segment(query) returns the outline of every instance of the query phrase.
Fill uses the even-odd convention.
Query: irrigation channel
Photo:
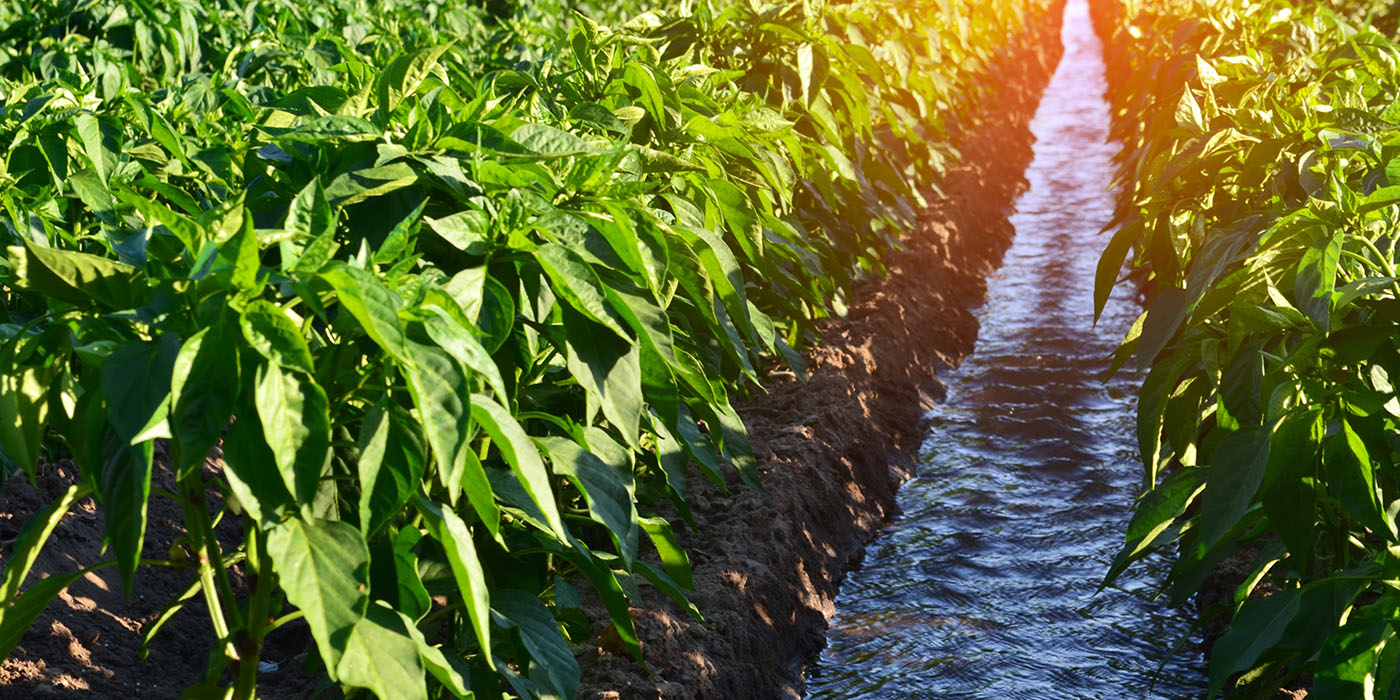
[[[1091,317],[1094,270],[1112,212],[1112,165],[1101,51],[1083,0],[1069,0],[1062,32],[1065,52],[1031,125],[1037,139],[1027,192],[1018,202],[1013,243],[998,274],[989,279],[976,349],[960,368],[945,375],[949,397],[931,416],[931,435],[923,446],[920,473],[899,494],[903,516],[868,550],[864,565],[843,583],[825,654],[808,676],[808,698],[1188,698],[1204,696],[1203,662],[1194,643],[1171,654],[1191,628],[1188,615],[1155,599],[1165,561],[1134,568],[1111,589],[1095,592],[1121,542],[1141,475],[1133,429],[1137,377],[1126,370],[1105,384],[1107,357],[1139,311],[1126,293],[1114,294],[1096,329]]]

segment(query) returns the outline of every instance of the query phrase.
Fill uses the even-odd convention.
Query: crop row
[[[208,0],[150,1],[48,0],[0,3],[0,231],[9,251],[0,268],[0,462],[32,476],[42,460],[72,459],[82,478],[26,525],[0,575],[0,654],[8,655],[30,624],[67,583],[111,565],[130,592],[144,564],[189,571],[190,585],[144,633],[148,640],[191,599],[202,598],[217,641],[199,694],[252,698],[263,638],[279,625],[305,624],[329,680],[386,697],[574,697],[579,674],[572,646],[590,639],[577,585],[591,585],[608,608],[617,637],[642,660],[628,608],[639,604],[638,577],[689,609],[690,563],[654,504],[669,497],[683,517],[689,465],[720,483],[730,467],[758,488],[756,464],[734,402],[756,387],[776,356],[802,375],[800,347],[912,224],[953,153],[947,132],[989,88],[982,80],[999,46],[1044,10],[1045,2],[682,3],[649,13],[624,2],[590,9],[608,25],[548,2],[482,7],[453,0]],[[88,495],[101,504],[112,558],[23,585],[53,526]],[[187,534],[163,560],[143,549],[150,501],[158,497],[180,505]],[[177,489],[152,488],[153,473],[171,469]],[[230,523],[236,523],[237,548],[219,544]]]
[[[1175,557],[1167,585],[1172,601],[1185,603],[1229,558],[1246,562],[1248,574],[1224,606],[1231,625],[1210,651],[1211,694],[1227,687],[1240,697],[1268,697],[1282,685],[1310,678],[1314,694],[1328,699],[1400,696],[1400,545],[1396,517],[1400,507],[1400,281],[1396,245],[1400,224],[1400,44],[1370,26],[1394,27],[1394,16],[1374,15],[1387,4],[1148,0],[1137,4],[1098,2],[1095,19],[1106,39],[1116,138],[1121,141],[1119,227],[1101,260],[1096,295],[1100,306],[1129,258],[1132,281],[1147,295],[1147,307],[1114,360],[1149,368],[1139,399],[1138,438],[1146,470],[1144,491],[1109,580],[1146,553],[1168,547]]]

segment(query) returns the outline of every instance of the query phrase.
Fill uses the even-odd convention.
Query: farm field
[[[0,0],[0,410],[0,697],[378,698],[717,698],[921,696],[1164,694],[1368,698],[1400,696],[1400,393],[1395,231],[1400,222],[1400,12],[1373,0],[1092,0],[904,1],[563,0]],[[847,585],[878,609],[832,637],[838,655],[885,636],[890,678],[815,661],[829,620],[860,608],[836,593],[875,535],[934,529],[937,542]],[[1054,516],[1020,526],[1042,541],[1002,564],[972,544],[1003,536],[1017,507]],[[967,448],[997,487],[988,491],[972,464],[935,461]],[[1045,432],[1036,410],[1094,429]],[[889,590],[913,590],[917,615],[892,606]],[[1078,535],[1091,530],[1122,546],[1116,557]],[[977,611],[983,604],[1027,613],[1013,622]],[[989,396],[982,408],[959,407],[958,393]],[[906,645],[919,628],[944,641]],[[1052,588],[1068,607],[1038,605]],[[1127,331],[1115,352],[1098,337]]]

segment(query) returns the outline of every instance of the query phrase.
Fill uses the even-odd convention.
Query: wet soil
[[[1015,199],[1027,188],[1023,174],[1032,157],[1029,122],[1059,57],[1059,3],[1031,33],[1014,39],[995,67],[996,96],[962,131],[957,143],[963,159],[942,185],[945,195],[888,263],[891,276],[859,286],[847,317],[822,328],[822,344],[808,356],[810,380],[805,386],[790,375],[773,374],[768,391],[741,409],[763,474],[764,492],[733,485],[726,494],[699,477],[688,483],[698,530],[682,535],[694,565],[694,601],[710,624],[702,625],[656,594],[647,599],[656,606],[632,611],[652,674],[648,676],[622,649],[607,643],[606,618],[599,609],[593,617],[600,642],[583,655],[584,698],[591,700],[794,698],[804,695],[803,671],[820,650],[842,576],[862,559],[864,548],[895,513],[895,490],[909,475],[924,432],[926,410],[943,396],[937,372],[956,365],[972,351],[979,330],[971,311],[985,296],[984,278],[996,269],[1015,232],[1008,219]]]

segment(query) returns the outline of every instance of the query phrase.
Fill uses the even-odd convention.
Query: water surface
[[[1064,56],[1031,124],[1037,138],[1028,191],[1017,204],[1016,237],[998,274],[988,280],[988,298],[978,313],[981,329],[976,349],[958,370],[947,373],[948,399],[932,416],[931,435],[923,447],[920,473],[899,494],[904,515],[869,551],[863,567],[849,576],[841,591],[826,653],[809,676],[809,699],[852,698],[1194,698],[1204,696],[1203,662],[1194,644],[1175,656],[1170,653],[1190,629],[1190,617],[1154,598],[1166,563],[1158,559],[1132,569],[1112,589],[1094,593],[1121,541],[1141,476],[1132,429],[1138,378],[1127,371],[1105,384],[1106,359],[1138,312],[1132,300],[1116,294],[1095,330],[1092,321],[1092,285],[1097,256],[1106,239],[1098,233],[1112,219],[1113,193],[1108,190],[1116,146],[1106,142],[1109,120],[1099,42],[1092,32],[1084,0],[1071,0],[1065,13]]]

